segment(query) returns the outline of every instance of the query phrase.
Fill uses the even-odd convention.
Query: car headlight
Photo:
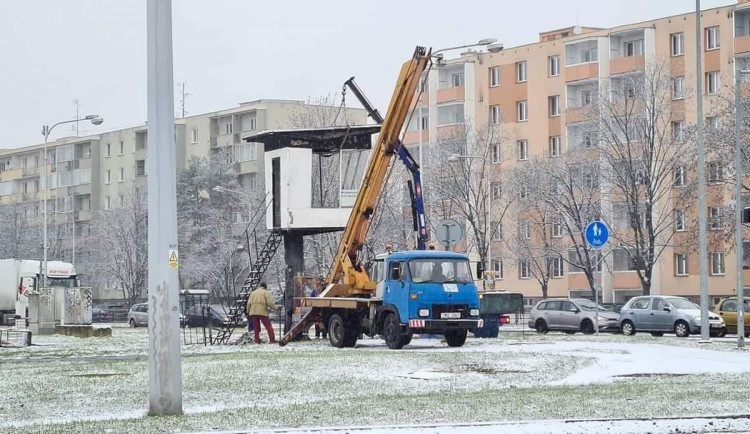
[[[418,314],[421,317],[428,317],[429,315],[429,309],[419,309]]]
[[[470,309],[470,316],[479,316],[479,309]]]
[[[700,322],[701,322],[701,318],[702,319],[700,315],[696,315],[698,316],[694,316],[695,321]]]

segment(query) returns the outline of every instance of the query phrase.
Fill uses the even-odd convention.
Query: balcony
[[[18,179],[23,177],[23,169],[19,168],[17,169],[11,169],[0,172],[0,181],[8,181]]]
[[[750,52],[750,8],[741,9],[735,10],[734,15],[735,34],[734,43],[734,51],[736,54]]]
[[[462,86],[458,87],[452,87],[440,89],[437,90],[437,103],[441,103],[457,101],[463,101],[465,94],[465,88]]]
[[[645,66],[645,29],[636,29],[622,32],[614,33],[609,36],[610,56],[610,75],[614,75],[644,70]]]
[[[599,78],[599,65],[597,61],[592,63],[584,63],[570,66],[566,66],[565,75],[566,82],[572,82]]]
[[[419,131],[407,131],[404,136],[403,143],[407,145],[418,144],[420,141],[420,135]],[[426,130],[422,130],[422,143],[429,143],[429,130],[424,129]]]
[[[634,72],[637,71],[643,71],[645,68],[645,56],[643,55],[614,58],[610,60],[610,74],[614,75]]]

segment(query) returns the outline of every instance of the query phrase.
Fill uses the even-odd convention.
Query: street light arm
[[[51,126],[43,126],[43,130],[42,133],[45,137],[49,135],[54,128],[60,125],[70,123],[78,122],[88,120],[94,121],[92,120],[100,119],[98,115],[89,115],[83,118],[74,119],[63,121],[58,122],[54,124],[50,127]]]

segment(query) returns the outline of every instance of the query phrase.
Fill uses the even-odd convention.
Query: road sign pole
[[[600,256],[595,263],[598,270],[599,265],[604,258],[603,250],[609,239],[609,231],[605,223],[600,221],[594,221],[589,224],[585,231],[585,237],[587,242],[594,250]],[[595,306],[595,334],[599,336],[599,301],[600,283],[595,278],[594,283],[594,292],[595,298],[594,302]]]

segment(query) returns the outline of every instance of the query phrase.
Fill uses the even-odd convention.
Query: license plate
[[[441,313],[441,319],[460,319],[461,315],[460,312],[444,312],[446,313]]]

